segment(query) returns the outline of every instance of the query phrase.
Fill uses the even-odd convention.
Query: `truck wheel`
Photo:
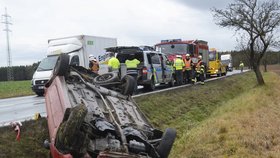
[[[122,86],[121,93],[125,95],[132,95],[134,91],[135,85],[136,84],[137,84],[135,80],[132,76],[126,75],[122,78],[121,82],[122,84]]]
[[[118,81],[119,79],[118,74],[114,72],[109,72],[98,76],[94,78],[94,83],[98,84],[102,84]]]
[[[66,77],[69,71],[69,55],[65,54],[60,54],[60,55],[57,60],[56,64],[53,71],[53,76],[64,76]]]
[[[217,74],[218,77],[221,77],[222,75],[222,73],[220,69]]]
[[[159,145],[157,148],[158,153],[160,156],[160,158],[168,158],[168,156],[170,152],[176,137],[176,130],[171,128],[167,128],[164,134],[163,135]]]

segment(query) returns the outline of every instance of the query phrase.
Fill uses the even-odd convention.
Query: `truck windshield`
[[[54,67],[56,63],[58,56],[50,56],[48,57],[43,59],[40,63],[37,69],[37,71],[45,71],[52,70]]]
[[[159,50],[163,53],[168,54],[166,55],[177,54],[186,54],[188,51],[187,52],[188,48],[188,44],[166,44],[157,46],[158,47],[157,50]]]
[[[215,61],[216,59],[216,52],[209,52],[209,61]]]

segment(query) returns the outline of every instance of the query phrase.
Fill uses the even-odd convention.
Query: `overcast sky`
[[[185,40],[200,39],[208,41],[209,47],[214,47],[222,51],[234,49],[236,45],[233,31],[215,25],[210,9],[211,7],[224,8],[231,1],[225,0],[0,0],[0,14],[4,14],[6,6],[13,25],[9,26],[12,31],[10,34],[10,38],[12,57],[12,65],[29,65],[41,59],[46,55],[47,43],[48,39],[82,34],[117,38],[119,45],[153,45],[164,39],[180,38]],[[7,66],[6,36],[4,30],[4,24],[0,23],[0,66]]]

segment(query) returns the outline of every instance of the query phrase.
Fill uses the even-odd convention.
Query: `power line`
[[[10,81],[14,79],[13,75],[12,62],[11,52],[10,48],[9,37],[9,32],[11,32],[10,28],[9,30],[9,25],[12,25],[12,23],[8,21],[12,18],[7,13],[7,8],[5,8],[5,14],[4,14],[1,16],[5,19],[3,20],[5,21],[1,22],[5,24],[5,28],[6,29],[2,30],[6,32],[7,50],[7,67],[8,65],[7,70],[7,80]]]

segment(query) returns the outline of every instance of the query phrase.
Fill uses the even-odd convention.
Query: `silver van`
[[[156,84],[166,84],[170,86],[174,86],[175,79],[174,78],[174,73],[172,64],[168,60],[166,55],[157,51],[156,51],[151,47],[147,46],[135,47],[128,47],[125,46],[121,47],[113,47],[105,49],[109,52],[112,52],[116,53],[116,57],[119,59],[120,63],[125,63],[126,60],[134,58],[139,60],[141,62],[140,63],[137,68],[137,74],[138,72],[137,80],[137,84],[140,85],[144,86],[144,88],[150,90],[154,90]]]

